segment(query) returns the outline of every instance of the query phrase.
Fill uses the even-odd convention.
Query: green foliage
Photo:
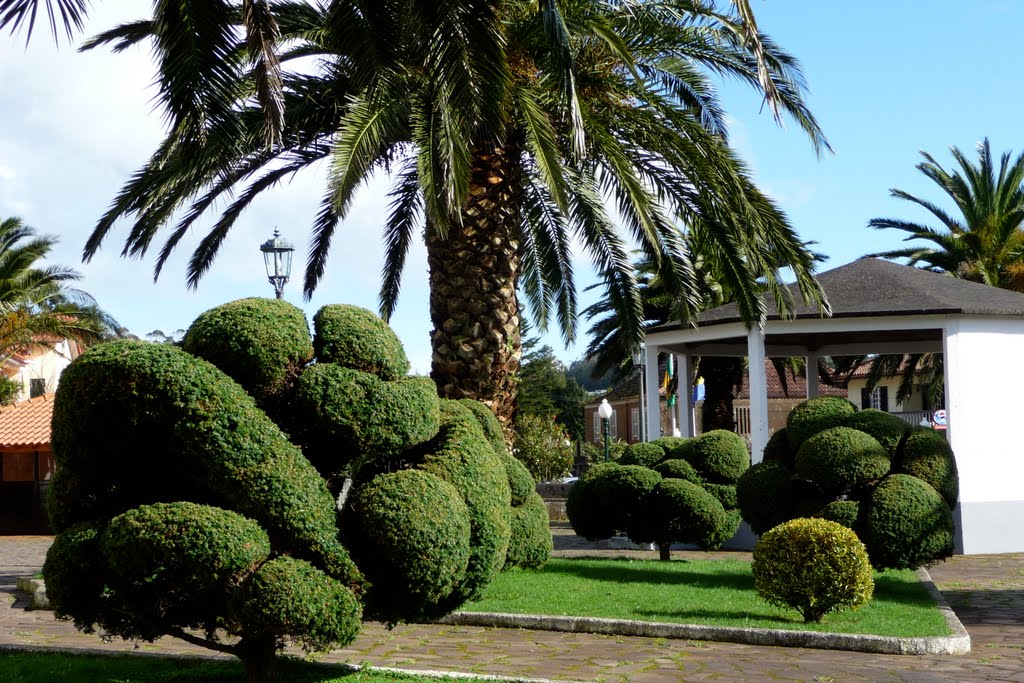
[[[325,651],[338,644],[348,644],[358,636],[362,611],[361,604],[351,591],[338,582],[325,575],[307,562],[282,555],[267,562],[245,581],[236,608],[238,616],[253,634],[278,638],[287,637],[296,639],[306,650]]]
[[[829,503],[812,516],[836,522],[857,532],[861,506],[859,501],[855,500],[836,500]]]
[[[794,495],[793,473],[779,461],[763,461],[752,466],[742,475],[737,483],[737,501],[743,517],[748,522],[755,533],[762,534],[777,525],[791,518],[795,502]]]
[[[458,401],[441,400],[441,427],[437,438],[429,444],[419,468],[451,484],[460,494],[467,507],[470,525],[470,555],[464,578],[457,583],[444,605],[453,608],[465,600],[475,598],[502,568],[510,542],[511,507],[507,471],[501,456],[494,452],[470,409]]]
[[[737,493],[736,486],[732,485],[706,483],[708,484],[703,484],[703,488],[710,494],[719,501],[726,510],[738,509]]]
[[[571,470],[573,462],[573,452],[569,436],[561,425],[550,415],[520,415],[516,420],[514,429],[516,434],[514,454],[527,468],[533,478],[538,481],[553,481],[567,475]]]
[[[866,433],[846,427],[834,427],[820,432],[809,438],[801,445],[795,460],[796,472],[800,477],[814,481],[824,492],[838,495],[867,485],[887,474],[890,468],[889,456],[879,442]]]
[[[950,556],[953,549],[953,525],[951,511],[939,493],[923,480],[904,474],[893,474],[878,485],[867,502],[864,537],[872,562],[877,568],[914,568]]]
[[[556,395],[565,389],[567,381],[565,366],[555,357],[552,347],[545,345],[536,350],[529,348],[534,340],[528,340],[523,344],[527,351],[523,357],[518,373],[518,406],[520,415],[545,416],[553,416],[557,414]]]
[[[410,469],[377,476],[350,495],[346,512],[345,538],[357,563],[371,583],[365,609],[367,616],[392,623],[402,618],[438,616],[444,612],[440,607],[463,580],[470,557],[470,517],[468,509],[456,487],[427,472]]]
[[[598,442],[592,443],[588,442],[583,444],[583,451],[591,463],[604,463],[604,447],[603,442]],[[617,439],[609,439],[609,458],[611,462],[616,462],[620,459],[628,445],[625,441]]]
[[[698,484],[703,484],[703,479],[689,462],[682,459],[675,458],[664,460],[652,468],[665,478],[670,478],[683,479]]]
[[[501,425],[493,411],[480,401],[466,398],[458,400],[459,404],[470,410],[478,422],[484,434],[497,454],[502,455],[507,453],[509,448]]]
[[[665,458],[666,452],[665,448],[659,444],[652,442],[637,442],[627,446],[618,461],[622,465],[638,465],[644,467],[653,468]]]
[[[871,566],[864,546],[853,531],[837,523],[821,519],[798,518],[781,524],[765,533],[758,542],[753,553],[752,571],[758,595],[771,604],[798,610],[807,622],[819,622],[826,614],[848,608],[857,609],[871,599],[874,589]]]
[[[840,426],[851,416],[856,412],[855,406],[847,400],[838,397],[824,396],[806,400],[794,407],[787,417],[786,431],[791,452],[796,453],[805,440],[821,431],[834,427]]]
[[[791,469],[794,467],[794,459],[796,451],[790,448],[786,427],[783,427],[772,433],[764,449],[762,457],[763,461],[773,461],[778,462]]]
[[[890,458],[895,456],[904,438],[911,428],[907,422],[889,413],[874,409],[866,409],[849,416],[845,422],[844,426],[866,433],[875,438],[882,446]]]
[[[293,397],[296,412],[304,416],[304,424],[295,436],[310,459],[322,473],[331,473],[359,463],[368,458],[397,453],[406,448],[426,442],[438,433],[440,419],[436,385],[427,377],[405,377],[392,381],[385,381],[372,374],[330,363],[319,362],[301,374]]]
[[[750,457],[743,439],[735,433],[724,430],[711,430],[692,439],[692,450],[688,452],[684,449],[685,457],[707,481],[725,484],[735,484],[750,465]]]
[[[505,468],[511,494],[511,506],[517,507],[523,504],[530,495],[536,491],[536,483],[523,463],[510,454],[506,453],[501,457]]]
[[[650,523],[647,499],[653,489],[661,480],[661,476],[652,470],[644,467],[632,465],[619,465],[602,473],[597,481],[598,494],[615,522],[614,527],[640,543],[647,535],[645,531]]]
[[[959,493],[958,474],[955,458],[947,440],[943,434],[928,428],[918,428],[910,433],[896,463],[896,471],[914,476],[928,483],[941,494],[951,509],[956,505]]]
[[[301,309],[283,300],[256,298],[247,298],[224,304],[202,313],[188,329],[182,342],[183,349],[190,354],[207,360],[233,379],[261,403],[286,391],[290,385],[313,356],[313,349],[305,316]]]
[[[16,402],[22,388],[21,382],[5,376],[0,376],[0,405],[8,405]]]
[[[667,455],[671,454],[677,448],[690,441],[690,439],[686,437],[662,436],[650,442],[662,447]]]
[[[54,539],[46,555],[43,570],[48,598],[54,608],[55,614],[59,619],[72,619],[76,628],[92,633],[93,626],[101,621],[105,580],[104,573],[105,568],[100,549],[102,527],[84,522],[65,527]]]
[[[719,501],[699,485],[682,479],[665,479],[658,483],[651,496],[651,508],[648,521],[649,526],[630,536],[637,541],[653,541],[663,548],[675,543],[692,543],[707,549],[717,548],[735,532],[735,525],[725,539],[723,530],[731,520]]]
[[[505,567],[519,567],[531,569],[541,568],[550,559],[553,543],[546,504],[538,493],[532,492],[523,504],[512,509],[511,536]]]
[[[584,537],[591,541],[611,537],[621,529],[621,521],[618,517],[615,510],[607,505],[609,482],[621,465],[609,462],[591,466],[570,488],[566,504],[567,516],[576,534]]]
[[[344,367],[375,375],[385,381],[395,380],[406,376],[411,366],[400,341],[392,329],[371,311],[352,305],[336,304],[325,306],[318,310],[313,319],[314,331],[313,348],[319,362],[334,363]]]

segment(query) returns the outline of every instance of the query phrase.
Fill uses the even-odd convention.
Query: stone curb
[[[45,582],[41,579],[30,576],[23,576],[16,579],[16,588],[20,591],[27,593],[31,596],[31,609],[47,610],[52,608],[51,607],[46,594]]]
[[[934,584],[924,568],[918,570],[918,576],[935,600],[953,634],[948,636],[920,637],[895,637],[868,635],[795,631],[772,629],[709,626],[586,617],[512,614],[476,612],[456,612],[441,619],[439,623],[452,625],[483,626],[644,637],[714,641],[756,645],[842,650],[881,654],[916,655],[945,654],[965,654],[971,650],[970,636]]]

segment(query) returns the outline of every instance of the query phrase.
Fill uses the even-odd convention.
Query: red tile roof
[[[49,445],[50,440],[54,393],[47,393],[35,398],[0,407],[0,448],[37,448]]]

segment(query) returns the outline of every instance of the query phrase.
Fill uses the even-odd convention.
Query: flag
[[[676,403],[674,375],[673,358],[673,354],[668,354],[667,367],[663,385],[663,387],[666,393],[667,403],[668,407],[673,407]]]

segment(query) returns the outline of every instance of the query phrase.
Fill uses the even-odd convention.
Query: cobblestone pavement
[[[912,657],[643,638],[557,633],[508,629],[405,624],[389,631],[377,624],[367,624],[357,641],[326,656],[322,660],[411,669],[427,669],[583,681],[838,681],[1000,681],[1024,683],[1024,554],[957,557],[930,569],[933,578],[968,630],[974,647],[969,655]],[[137,651],[205,655],[209,652],[167,637],[154,644],[104,643],[97,637],[78,633],[69,624],[55,621],[50,612],[23,610],[27,601],[14,592],[14,576],[37,572],[51,539],[43,537],[0,537],[0,647],[20,646],[100,651]],[[651,552],[609,550],[605,544],[590,544],[574,536],[564,524],[553,524],[557,555],[652,556]],[[716,554],[686,553],[686,558]]]

